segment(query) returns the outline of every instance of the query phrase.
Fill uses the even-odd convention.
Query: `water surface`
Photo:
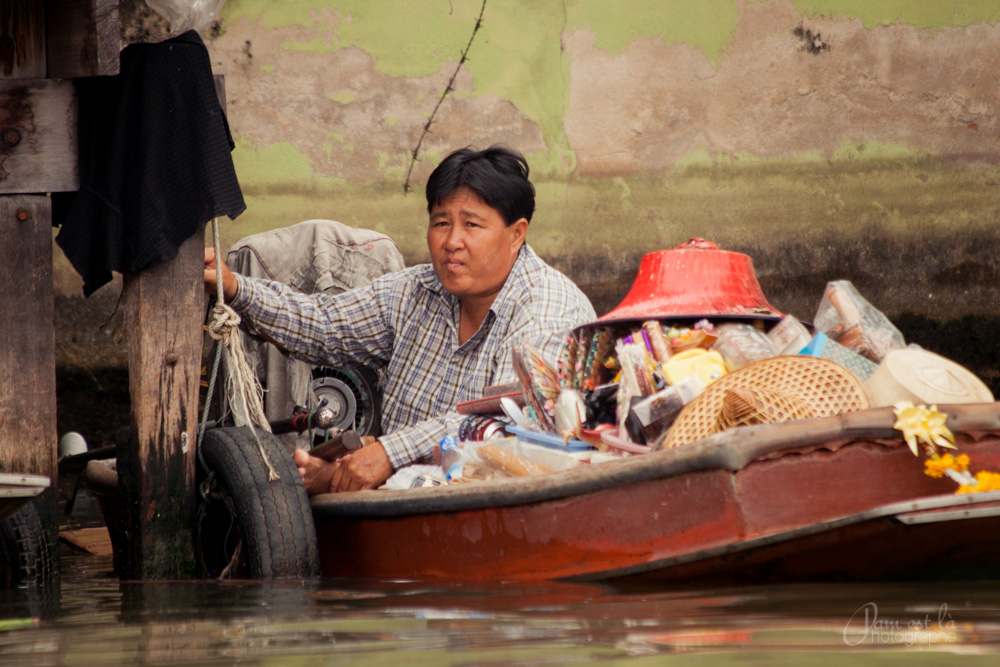
[[[224,664],[311,665],[568,665],[599,661],[612,664],[744,664],[879,665],[998,664],[1000,652],[1000,586],[996,583],[952,583],[863,585],[823,584],[728,588],[623,589],[604,585],[561,584],[494,586],[409,582],[323,580],[287,582],[121,582],[111,574],[110,558],[63,551],[61,590],[50,596],[24,591],[0,592],[0,665]]]

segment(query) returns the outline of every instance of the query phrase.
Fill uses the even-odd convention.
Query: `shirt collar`
[[[524,293],[530,289],[528,277],[528,264],[537,256],[525,242],[519,250],[518,256],[513,265],[506,281],[494,300],[490,309],[498,319],[507,315],[514,306],[514,295]]]

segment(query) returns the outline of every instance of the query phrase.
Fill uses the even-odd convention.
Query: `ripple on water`
[[[599,585],[565,584],[474,586],[411,582],[320,580],[301,582],[121,582],[111,574],[110,558],[73,553],[62,556],[62,586],[54,593],[15,591],[0,592],[0,665],[70,665],[255,663],[336,664],[351,662],[406,664],[580,664],[597,660],[638,661],[691,660],[711,655],[712,664],[763,663],[826,664],[848,658],[855,664],[910,663],[918,651],[937,664],[953,658],[964,665],[995,662],[1000,649],[1000,584],[963,583],[847,585],[801,585],[730,588],[625,589]]]

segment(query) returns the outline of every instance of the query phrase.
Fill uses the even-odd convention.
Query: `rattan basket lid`
[[[821,358],[801,355],[774,357],[753,362],[716,380],[684,408],[664,438],[654,444],[654,449],[671,448],[706,437],[739,420],[732,419],[734,398],[731,390],[752,389],[750,393],[736,391],[748,399],[751,395],[758,400],[758,409],[753,411],[754,419],[742,423],[767,423],[811,417],[824,417],[869,408],[869,399],[862,384],[853,373],[835,362]],[[788,395],[790,399],[781,399],[780,395]]]

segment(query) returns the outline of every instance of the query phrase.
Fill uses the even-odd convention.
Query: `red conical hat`
[[[616,308],[599,318],[598,322],[609,322],[656,319],[718,317],[777,320],[784,316],[766,300],[755,275],[751,258],[743,254],[719,249],[716,244],[696,237],[673,249],[646,254],[642,259],[637,276],[628,294]]]

